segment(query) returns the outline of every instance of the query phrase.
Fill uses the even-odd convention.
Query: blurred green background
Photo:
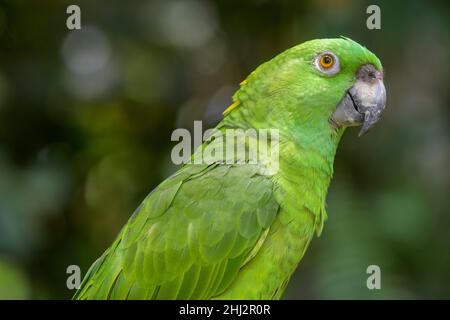
[[[328,219],[321,237],[315,239],[289,285],[284,298],[369,298],[450,298],[449,123],[449,7],[447,2],[415,1],[229,1],[184,0],[168,1],[20,1],[0,1],[0,298],[40,299],[72,297],[73,291],[66,289],[67,265],[78,264],[83,273],[110,243],[146,194],[175,169],[170,160],[170,132],[179,127],[192,128],[194,120],[202,120],[211,127],[220,119],[220,113],[231,103],[231,95],[239,83],[258,65],[291,46],[313,38],[347,36],[365,45],[379,56],[385,66],[385,82],[388,92],[388,106],[382,122],[364,138],[358,139],[356,129],[348,130],[340,146],[335,163],[335,175],[328,197]],[[82,28],[79,32],[66,29],[66,8],[70,3],[81,6]],[[373,264],[381,266],[382,290],[367,290],[366,267]],[[381,7],[382,30],[368,30],[366,8],[371,3]]]

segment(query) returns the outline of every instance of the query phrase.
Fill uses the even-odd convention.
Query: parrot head
[[[240,88],[234,96],[235,103],[224,112],[224,116],[233,115],[232,111],[236,109],[235,116],[252,123],[252,126],[270,123],[277,125],[282,124],[290,128],[300,128],[304,132],[310,128],[323,128],[323,132],[337,131],[345,127],[362,125],[359,135],[364,134],[378,122],[385,107],[386,101],[386,93],[383,81],[383,70],[379,59],[369,50],[349,38],[339,38],[335,39],[319,39],[306,42],[287,50],[259,67],[242,83]]]

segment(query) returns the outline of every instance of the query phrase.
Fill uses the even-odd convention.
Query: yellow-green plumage
[[[355,73],[361,65],[370,64],[381,70],[380,62],[372,53],[349,39],[325,39],[311,41],[288,50],[260,67],[251,74],[234,97],[235,103],[217,128],[223,131],[230,128],[278,129],[280,133],[279,170],[272,174],[264,174],[263,164],[237,163],[187,164],[157,187],[143,202],[124,227],[113,244],[92,266],[75,296],[76,299],[272,299],[280,297],[315,233],[320,234],[326,216],[325,201],[327,190],[332,177],[334,156],[344,128],[330,126],[329,119],[336,106],[355,81]],[[340,59],[340,72],[332,76],[320,74],[313,66],[314,57],[322,51],[333,51]],[[237,154],[244,161],[245,156]]]

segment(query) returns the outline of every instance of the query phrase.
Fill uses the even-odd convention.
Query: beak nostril
[[[369,64],[366,64],[359,68],[356,74],[356,78],[364,81],[368,81],[370,82],[376,80],[381,80],[383,77],[383,72],[376,69],[373,65]]]

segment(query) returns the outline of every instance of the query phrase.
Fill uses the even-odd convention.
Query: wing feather
[[[95,263],[84,284],[75,297],[93,299],[207,299],[218,295],[226,290],[236,277],[241,267],[256,255],[278,211],[278,205],[273,194],[274,185],[270,178],[259,174],[256,165],[187,165],[157,187],[144,201],[121,232],[115,243],[107,252],[100,262]]]

